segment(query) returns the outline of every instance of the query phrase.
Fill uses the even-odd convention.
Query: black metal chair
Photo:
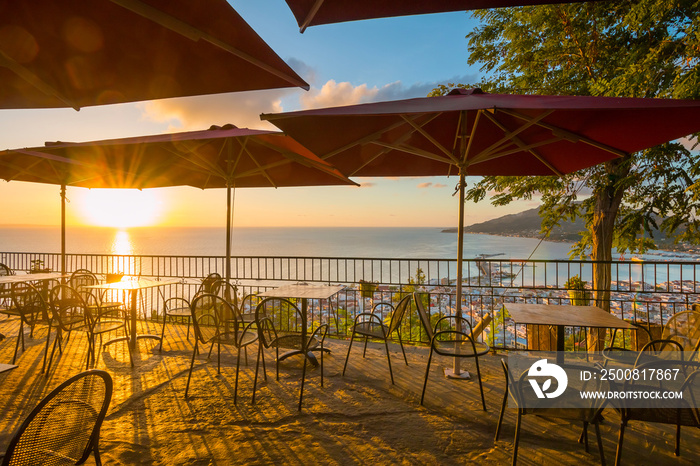
[[[316,359],[310,352],[315,351],[320,351],[321,387],[323,387],[324,373],[323,369],[324,343],[328,330],[328,324],[318,325],[310,334],[307,325],[307,318],[293,302],[287,299],[272,297],[261,300],[256,309],[256,322],[259,338],[259,346],[254,383],[252,403],[254,404],[260,362],[262,358],[264,377],[267,381],[265,362],[264,348],[274,348],[276,357],[276,379],[279,380],[279,362],[293,355],[303,355],[304,359],[299,397],[298,410],[301,411],[303,399],[306,372],[308,359],[315,363]],[[280,349],[290,350],[280,356]]]
[[[0,310],[11,306],[11,286],[8,284],[0,284]],[[4,264],[0,263],[0,276],[10,276],[15,274],[9,267]]]
[[[645,406],[639,408],[623,406],[616,406],[616,410],[620,413],[620,427],[615,464],[620,466],[625,429],[631,421],[637,421],[676,425],[675,456],[680,456],[680,448],[681,426],[687,426],[700,428],[700,409],[698,408],[700,400],[700,364],[696,361],[685,361],[681,359],[648,359],[643,363],[636,365],[634,369],[641,370],[667,371],[683,380],[678,391],[683,393],[683,399],[649,398],[644,401]],[[654,390],[668,388],[669,382],[662,377],[652,386],[650,381],[627,380],[620,390],[624,391],[632,390],[639,391]],[[675,353],[682,357],[683,353]]]
[[[161,334],[161,338],[159,348],[159,352],[162,352],[166,325],[168,321],[173,319],[178,320],[187,320],[187,329],[186,338],[189,342],[189,336],[192,316],[191,312],[190,303],[185,297],[173,296],[166,298],[161,287],[159,290],[160,294],[163,301],[163,322]]]
[[[483,410],[486,411],[485,400],[481,378],[479,362],[479,357],[488,353],[491,349],[485,342],[475,341],[471,324],[468,319],[461,318],[460,322],[464,331],[458,331],[450,328],[441,330],[443,322],[456,321],[457,316],[445,316],[438,319],[434,327],[430,324],[430,319],[423,304],[420,294],[414,292],[413,297],[423,327],[431,343],[430,353],[427,364],[420,404],[423,405],[433,353],[443,356],[448,356],[454,358],[472,358],[475,362],[481,397]]]
[[[502,404],[494,440],[497,441],[500,433],[507,402],[509,395],[517,408],[517,415],[513,448],[512,465],[516,466],[522,417],[529,414],[533,414],[547,418],[553,418],[583,423],[583,430],[578,440],[580,444],[584,442],[585,452],[589,451],[587,430],[589,424],[594,424],[601,464],[605,466],[605,460],[600,430],[600,423],[602,419],[602,412],[608,400],[592,397],[587,400],[577,398],[576,405],[568,406],[556,405],[552,407],[552,398],[539,399],[526,379],[528,375],[528,370],[518,375],[517,379],[512,375],[505,360],[501,360],[506,382]],[[597,368],[591,367],[585,368],[593,374],[590,381],[583,381],[579,378],[569,377],[569,387],[576,387],[580,390],[601,391],[610,391],[610,384],[604,380]],[[577,372],[582,368],[564,364],[558,364],[565,370],[570,368]],[[587,406],[582,406],[585,402]]]
[[[230,345],[237,349],[236,377],[234,392],[234,404],[236,403],[240,363],[240,354],[242,349],[254,343],[259,339],[257,333],[251,329],[252,323],[244,324],[238,315],[237,310],[221,297],[208,293],[199,293],[193,300],[191,304],[191,314],[194,328],[195,340],[188,379],[184,396],[187,398],[196,355],[198,354],[198,344],[206,345],[210,343],[212,350],[215,344],[217,348],[217,373],[221,374],[221,345]]]
[[[402,298],[396,306],[387,302],[382,302],[375,304],[371,312],[358,314],[355,319],[353,326],[351,338],[343,370],[343,376],[345,373],[355,335],[365,336],[365,341],[363,353],[363,359],[366,354],[367,343],[370,338],[382,340],[385,345],[391,381],[394,385],[393,371],[392,371],[388,341],[391,334],[396,332],[406,366],[408,364],[407,359],[401,338],[400,329],[401,323],[410,306],[412,295],[408,294]],[[385,324],[377,311],[384,307],[390,308],[389,319],[389,325]]]
[[[100,282],[96,275],[87,269],[80,269],[73,272],[69,280],[69,284],[82,295],[84,300],[91,306],[91,312],[99,316],[106,315],[123,318],[126,316],[125,306],[122,301],[108,301],[104,299],[107,290],[86,289],[85,287],[99,284]]]
[[[19,428],[11,440],[2,462],[2,466],[19,465],[33,465],[82,464],[93,454],[97,465],[101,464],[99,449],[100,428],[103,422],[111,400],[113,385],[111,377],[107,372],[99,370],[90,370],[71,377],[48,394],[32,411]]]
[[[12,294],[12,306],[0,311],[9,316],[19,317],[20,323],[12,363],[13,365],[16,360],[20,343],[21,342],[23,352],[25,350],[24,331],[25,326],[30,327],[30,337],[33,337],[34,328],[38,324],[48,324],[48,329],[47,340],[50,339],[51,329],[52,322],[48,314],[47,303],[39,290],[31,284],[27,282],[17,282],[12,284],[11,290]]]
[[[49,304],[52,320],[55,324],[56,332],[50,356],[48,360],[48,366],[45,358],[42,373],[45,371],[48,377],[57,346],[59,350],[59,354],[62,354],[62,345],[64,341],[64,334],[67,338],[73,330],[82,330],[87,332],[85,310],[86,306],[82,298],[78,292],[67,284],[62,284],[52,288],[49,293]],[[48,353],[48,339],[47,341],[47,355]]]

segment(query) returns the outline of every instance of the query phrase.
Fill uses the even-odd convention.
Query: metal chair
[[[378,339],[383,341],[385,345],[391,381],[394,385],[393,371],[392,371],[388,341],[391,334],[396,332],[406,365],[408,364],[400,333],[400,328],[403,318],[410,306],[412,295],[408,294],[402,298],[395,307],[391,303],[383,302],[375,304],[371,313],[361,313],[356,316],[353,326],[351,338],[343,370],[343,376],[345,373],[353,342],[356,334],[365,337],[365,341],[363,353],[363,358],[365,357],[367,344],[369,338]],[[389,324],[385,325],[380,316],[374,312],[383,307],[389,307],[391,310],[389,316]]]
[[[542,400],[535,397],[535,393],[527,382],[528,371],[524,372],[515,379],[511,373],[505,360],[501,360],[506,382],[502,404],[494,440],[498,440],[509,394],[517,409],[517,415],[513,448],[512,465],[516,466],[522,417],[529,414],[572,421],[578,421],[583,423],[583,430],[579,438],[579,443],[584,443],[585,451],[589,452],[587,431],[589,424],[593,424],[595,428],[601,464],[606,465],[600,432],[600,423],[602,419],[602,412],[606,404],[606,400],[601,398],[592,398],[585,401],[587,405],[582,407],[579,403],[584,403],[583,399],[576,399],[577,406],[561,406],[552,407],[552,399],[548,398]],[[609,391],[609,384],[603,380],[602,374],[595,368],[585,367],[594,374],[591,381],[577,380],[573,377],[569,377],[569,387],[578,386],[580,390]],[[564,369],[581,370],[578,366],[558,364]]]
[[[7,307],[11,306],[11,286],[8,284],[0,284],[0,310]],[[0,276],[10,276],[15,274],[9,267],[4,264],[0,263]]]
[[[87,332],[86,325],[85,309],[86,305],[78,292],[67,284],[61,284],[51,289],[49,293],[49,305],[52,316],[52,320],[55,324],[56,332],[53,345],[50,356],[48,360],[48,366],[45,357],[42,373],[45,371],[48,377],[57,346],[59,349],[59,354],[62,354],[62,345],[64,341],[64,335],[69,336],[72,331],[77,330],[82,330]],[[47,355],[48,353],[48,339],[47,341]]]
[[[259,339],[257,333],[251,329],[252,324],[245,324],[241,321],[236,309],[221,297],[208,293],[199,293],[193,300],[190,307],[194,330],[195,340],[188,379],[185,392],[185,398],[187,398],[196,355],[198,354],[198,347],[200,343],[204,345],[211,344],[212,350],[215,344],[217,348],[217,373],[221,374],[221,345],[231,345],[237,349],[236,377],[234,392],[234,404],[236,403],[240,363],[240,354],[242,349],[254,343]]]
[[[92,306],[91,310],[93,314],[97,313],[100,317],[102,314],[124,318],[126,314],[124,303],[120,301],[106,301],[104,297],[107,290],[89,290],[84,287],[100,284],[100,282],[95,274],[86,269],[79,269],[72,273],[69,281],[70,285],[82,295],[85,301],[95,301],[87,304]],[[92,294],[93,298],[88,299],[88,294]]]
[[[321,387],[323,387],[324,373],[323,369],[324,343],[328,330],[328,324],[318,325],[310,334],[307,325],[307,318],[295,304],[287,299],[272,297],[261,300],[256,309],[256,322],[259,338],[259,346],[254,383],[252,401],[254,405],[260,361],[262,358],[264,377],[267,381],[265,362],[264,348],[274,348],[276,356],[276,379],[279,380],[279,362],[293,355],[303,355],[304,359],[299,397],[298,410],[301,411],[303,399],[306,371],[308,360],[315,364],[317,359],[310,353],[316,350],[320,351]],[[291,350],[280,356],[280,349]]]
[[[481,397],[483,410],[486,411],[485,400],[479,365],[479,357],[488,353],[491,349],[486,343],[474,340],[471,323],[467,319],[461,318],[462,328],[469,330],[459,331],[451,329],[442,329],[442,323],[457,319],[457,316],[444,316],[436,322],[435,327],[431,326],[430,319],[426,311],[419,293],[414,292],[413,297],[423,328],[430,340],[431,344],[430,354],[428,359],[420,404],[423,405],[433,353],[454,358],[473,358],[475,362]]]
[[[673,359],[654,359],[634,366],[638,370],[658,370],[663,371],[670,370],[672,374],[678,369],[677,376],[683,377],[683,382],[678,391],[683,393],[683,399],[672,399],[657,398],[645,400],[643,408],[637,408],[617,405],[616,409],[620,414],[620,427],[615,464],[620,466],[625,429],[631,421],[638,421],[676,425],[675,456],[680,456],[680,439],[682,426],[700,427],[700,411],[697,406],[700,401],[700,364],[696,361],[688,361]],[[658,380],[658,385],[653,386],[643,382],[628,379],[620,389],[624,391],[630,390],[643,391],[647,389],[655,390],[664,388],[669,382],[662,380]]]
[[[11,440],[2,462],[2,466],[38,464],[46,465],[69,464],[83,464],[93,454],[97,465],[101,464],[99,449],[100,428],[103,422],[111,400],[113,385],[111,377],[107,372],[99,370],[90,370],[71,377],[48,394],[32,411],[19,428]]]
[[[16,282],[11,285],[12,301],[13,305],[9,308],[0,310],[1,313],[11,316],[19,317],[20,322],[15,350],[12,360],[13,365],[16,360],[20,343],[25,351],[24,332],[25,325],[30,328],[30,337],[33,336],[34,327],[38,324],[42,323],[48,325],[47,341],[50,337],[52,323],[49,316],[46,301],[38,289],[28,282]]]
[[[187,322],[187,331],[186,338],[189,342],[189,337],[192,313],[191,313],[190,302],[185,298],[177,296],[172,296],[169,298],[165,298],[162,288],[159,288],[159,292],[163,301],[163,323],[159,348],[159,352],[162,352],[166,325],[169,319],[185,319]]]

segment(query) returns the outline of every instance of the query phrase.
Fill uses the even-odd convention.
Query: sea
[[[385,228],[367,227],[239,227],[233,229],[232,244],[232,256],[245,256],[392,258],[453,259],[457,252],[457,233],[445,232],[443,228],[421,227],[389,227]],[[124,229],[97,227],[68,227],[66,231],[66,249],[68,253],[86,254],[151,255],[219,256],[225,254],[226,233],[224,228],[166,227],[144,227]],[[529,238],[506,237],[476,234],[467,234],[464,243],[464,258],[476,258],[482,255],[496,255],[493,259],[549,259],[566,260],[571,244],[545,241]],[[60,252],[60,227],[36,226],[0,226],[0,252],[28,252],[47,253]]]

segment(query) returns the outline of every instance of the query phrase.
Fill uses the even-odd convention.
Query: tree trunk
[[[593,263],[593,285],[595,305],[609,312],[610,307],[611,268],[613,239],[614,235],[615,222],[626,188],[616,181],[629,174],[629,164],[625,163],[622,158],[614,161],[606,163],[606,170],[609,174],[610,178],[608,185],[593,194],[595,203],[593,218],[591,225],[592,246],[591,259]],[[587,341],[588,351],[601,351],[604,347],[606,329],[591,329]]]

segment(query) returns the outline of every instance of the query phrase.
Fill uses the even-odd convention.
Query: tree
[[[632,97],[700,98],[700,0],[625,0],[546,6],[482,10],[474,12],[483,24],[467,35],[470,51],[469,64],[481,64],[486,76],[480,85],[485,91],[505,93],[590,95]],[[699,160],[691,151],[697,139],[663,145],[560,178],[546,177],[485,177],[467,192],[466,199],[478,202],[495,190],[491,200],[495,206],[540,195],[543,233],[560,222],[582,217],[586,220],[587,230],[572,250],[572,255],[583,255],[589,248],[594,266],[594,285],[596,305],[609,310],[612,250],[641,252],[654,246],[653,233],[656,228],[683,241],[700,242],[697,214],[700,203]],[[443,94],[448,87],[442,85],[433,94]]]

